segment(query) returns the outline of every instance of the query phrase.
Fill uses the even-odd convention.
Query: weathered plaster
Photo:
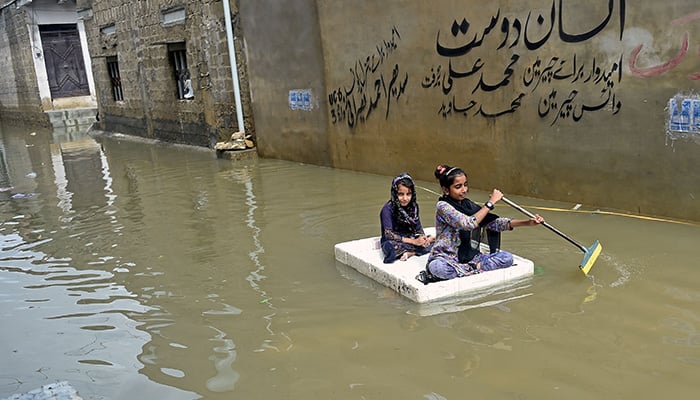
[[[425,2],[400,0],[374,1],[323,0],[298,2],[292,7],[278,8],[274,0],[241,1],[243,31],[249,43],[249,65],[261,156],[292,159],[335,167],[391,175],[407,170],[419,179],[430,180],[436,163],[447,163],[465,168],[475,189],[501,188],[507,193],[527,195],[609,209],[700,220],[697,190],[700,185],[700,150],[696,141],[684,139],[671,142],[667,133],[667,102],[678,92],[697,88],[700,53],[700,7],[693,0],[675,1],[672,8],[660,3],[633,4],[627,1],[566,2],[548,1],[455,1]],[[291,110],[286,102],[290,88],[321,87],[327,98],[312,110]]]

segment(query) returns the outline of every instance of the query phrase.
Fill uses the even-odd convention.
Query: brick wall
[[[238,130],[223,14],[222,1],[207,1],[195,2],[164,0],[146,2],[116,1],[79,1],[77,6],[84,19],[92,61],[101,121],[101,129],[168,141],[209,147]],[[185,42],[187,62],[195,98],[188,100],[179,100],[173,66],[170,57],[168,44]],[[113,96],[106,58],[117,56],[124,100],[116,101]],[[247,80],[242,80],[241,84],[246,120],[246,132],[250,133],[252,126],[249,95],[247,95]],[[185,22],[168,23],[163,21],[163,15],[176,14],[180,9],[184,9]],[[245,68],[239,63],[239,75],[245,75]],[[237,51],[241,51],[242,41],[236,40]],[[233,3],[231,12],[237,12]],[[242,53],[237,56],[240,62]]]
[[[29,45],[30,42],[26,9],[10,6],[0,10],[0,72],[0,120],[4,123],[44,126],[49,127],[48,119],[43,112],[32,58],[34,53]]]

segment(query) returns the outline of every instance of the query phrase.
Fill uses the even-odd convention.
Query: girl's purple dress
[[[380,214],[381,230],[382,234],[380,243],[383,252],[385,256],[384,263],[392,263],[401,257],[405,252],[413,252],[417,255],[422,255],[430,251],[430,247],[422,247],[402,242],[402,237],[408,237],[412,238],[421,235],[425,235],[419,219],[419,217],[414,225],[399,224],[395,224],[392,215],[394,209],[390,200],[382,208]]]
[[[444,280],[473,274],[485,271],[508,267],[513,264],[513,254],[502,250],[492,254],[478,254],[471,260],[466,263],[459,263],[458,258],[458,249],[461,242],[459,234],[460,229],[470,231],[478,226],[475,216],[466,215],[444,201],[438,201],[436,207],[436,239],[429,257],[427,267],[430,273],[436,277]],[[498,218],[486,225],[487,229],[500,232],[509,229],[510,218]]]

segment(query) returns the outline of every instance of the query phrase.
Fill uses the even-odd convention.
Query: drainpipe
[[[245,134],[245,129],[244,124],[240,92],[238,70],[237,71],[236,53],[234,43],[229,0],[223,0],[224,9],[224,13],[227,36],[228,48],[231,67],[231,71],[234,91],[234,95],[239,131]]]

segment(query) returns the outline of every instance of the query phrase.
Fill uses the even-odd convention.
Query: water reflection
[[[213,361],[218,374],[207,380],[206,385],[209,390],[216,392],[225,392],[233,390],[240,377],[239,373],[232,369],[232,365],[236,358],[236,353],[234,341],[227,338],[227,334],[212,327],[218,335],[211,341],[220,342],[222,346],[214,347],[215,352],[223,355],[223,357],[213,355],[208,358]]]
[[[109,175],[109,166],[100,146],[97,142],[90,138],[86,138],[79,141],[52,145],[52,164],[54,169],[55,181],[59,206],[65,214],[70,214],[74,209],[109,206],[113,203],[114,196],[111,192],[111,179]],[[104,187],[104,192],[95,191],[94,188]]]
[[[5,196],[0,204],[3,216],[12,216],[0,225],[1,254],[0,263],[3,319],[22,321],[18,324],[4,324],[3,340],[10,355],[6,360],[14,372],[3,371],[0,383],[2,393],[27,391],[60,377],[78,383],[99,382],[103,384],[127,382],[138,392],[148,393],[152,385],[146,376],[133,375],[131,371],[145,344],[151,341],[151,336],[139,327],[137,315],[145,315],[155,309],[140,302],[138,295],[130,291],[117,275],[129,271],[133,263],[122,263],[119,257],[110,253],[118,245],[112,236],[121,230],[112,205],[115,197],[111,190],[111,180],[106,158],[97,142],[87,137],[72,143],[50,143],[51,139],[47,132],[32,132],[28,135],[3,135],[0,148],[0,178]],[[184,391],[162,387],[158,392],[168,391],[168,398],[184,399],[197,397]],[[101,236],[112,237],[105,241]]]
[[[406,313],[423,317],[434,316],[442,314],[457,313],[473,309],[487,307],[496,307],[505,312],[510,312],[508,302],[532,296],[532,280],[529,276],[525,278],[509,282],[508,284],[495,287],[489,287],[455,297],[441,299],[425,303],[416,303],[406,309]],[[341,275],[351,281],[353,285],[368,289],[378,298],[385,299],[395,299],[396,305],[403,305],[405,300],[392,290],[346,265],[336,261],[336,268]]]
[[[255,212],[257,208],[255,195],[253,189],[253,184],[247,169],[242,169],[234,174],[236,180],[245,185],[246,202],[245,203],[248,207],[246,223],[251,230],[251,235],[253,243],[253,249],[248,254],[255,268],[246,278],[253,289],[258,292],[261,298],[260,302],[266,305],[272,311],[263,317],[267,323],[265,328],[271,335],[275,334],[272,329],[272,322],[273,318],[276,314],[273,300],[263,289],[260,284],[265,278],[264,273],[265,267],[260,260],[260,256],[265,252],[260,239],[260,235],[261,229],[256,225]],[[262,347],[270,348],[270,346],[266,345]]]
[[[6,223],[0,229],[1,249],[3,256],[0,260],[0,287],[3,321],[22,321],[16,324],[5,323],[2,334],[6,357],[4,365],[11,366],[13,372],[3,371],[0,383],[3,393],[24,391],[55,380],[56,375],[80,383],[97,381],[115,384],[126,381],[135,387],[148,386],[146,377],[133,376],[130,370],[141,351],[141,347],[152,338],[139,328],[132,315],[147,313],[148,307],[136,301],[137,296],[115,280],[113,274],[102,270],[85,268],[79,270],[73,267],[70,259],[56,259],[34,249],[40,242],[29,243],[24,237],[9,231]],[[170,391],[174,399],[193,398]]]

